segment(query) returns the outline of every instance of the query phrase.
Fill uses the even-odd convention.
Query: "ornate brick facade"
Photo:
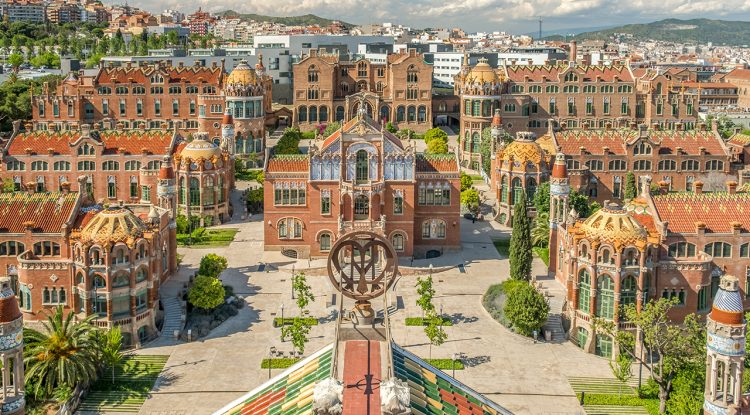
[[[380,232],[391,240],[399,255],[421,257],[437,255],[446,250],[459,249],[460,205],[460,189],[458,164],[455,154],[431,155],[416,153],[413,146],[404,143],[371,120],[362,109],[357,117],[344,124],[340,130],[323,140],[316,140],[307,154],[271,156],[265,168],[265,192],[264,227],[265,249],[282,251],[289,256],[310,257],[326,256],[335,239],[350,231],[364,229]]]
[[[387,64],[373,63],[366,59],[351,61],[340,60],[339,56],[311,50],[310,54],[294,65],[294,124],[307,131],[334,121],[345,122],[355,118],[360,105],[364,105],[368,116],[382,123],[391,122],[401,128],[408,128],[418,132],[424,132],[432,127],[432,66],[424,61],[423,57],[414,50],[388,55]]]

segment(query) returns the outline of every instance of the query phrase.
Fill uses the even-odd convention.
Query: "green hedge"
[[[592,394],[586,393],[583,404],[586,405],[613,405],[626,406],[643,407],[647,409],[649,413],[655,415],[659,414],[659,398],[638,398],[640,397],[625,394],[621,395],[613,394]],[[581,394],[580,393],[576,395],[580,403]]]
[[[455,360],[455,362],[451,359],[425,359],[426,362],[438,369],[443,370],[453,370],[455,364],[455,370],[464,370],[465,366],[461,360]]]
[[[426,326],[430,324],[430,320],[425,318],[419,317],[407,317],[405,321],[406,326]],[[442,317],[442,326],[452,326],[453,324],[451,320],[446,317]],[[441,323],[438,319],[438,325]]]
[[[296,317],[284,318],[282,323],[282,318],[278,317],[274,319],[274,327],[279,327],[283,325],[292,325],[296,321],[300,319],[300,317]],[[314,326],[319,324],[318,319],[311,317],[301,318],[304,325],[310,326]]]
[[[545,264],[545,265],[549,266],[549,248],[535,247],[533,247],[532,250]]]
[[[297,358],[276,358],[272,359],[263,359],[261,363],[261,369],[268,369],[270,364],[271,369],[283,369],[291,367],[294,364],[301,360]]]

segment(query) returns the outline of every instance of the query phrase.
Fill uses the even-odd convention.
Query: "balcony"
[[[385,229],[385,217],[380,220],[363,220],[345,221],[341,221],[339,227],[339,233],[344,234],[349,232],[360,231],[373,231],[384,235]]]

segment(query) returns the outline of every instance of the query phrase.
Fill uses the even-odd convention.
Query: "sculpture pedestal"
[[[361,300],[356,302],[353,312],[356,319],[354,323],[357,326],[363,325],[367,326],[371,326],[374,324],[375,314],[370,302],[365,300],[363,301]]]

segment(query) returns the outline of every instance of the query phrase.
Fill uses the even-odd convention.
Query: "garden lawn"
[[[510,240],[508,239],[495,239],[494,241],[493,239],[493,244],[501,257],[504,258],[508,258],[509,256],[509,252]]]
[[[168,359],[168,356],[156,355],[129,355],[124,358],[122,363],[115,369],[115,383],[112,382],[111,369],[106,369],[102,375],[91,387],[86,397],[79,406],[77,410],[103,413],[110,412],[127,412],[138,413]]]
[[[206,229],[200,240],[190,240],[190,235],[186,234],[177,234],[177,240],[178,246],[195,247],[215,247],[228,246],[234,239],[239,230],[235,228],[223,228],[221,229]]]

